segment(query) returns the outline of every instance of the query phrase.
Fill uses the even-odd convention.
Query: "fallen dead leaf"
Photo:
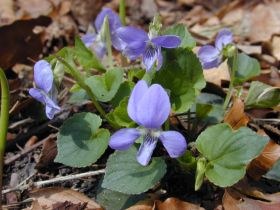
[[[271,44],[272,46],[272,52],[273,56],[277,58],[279,61],[280,59],[280,36],[273,36]]]
[[[244,102],[239,98],[235,98],[232,106],[228,112],[226,114],[224,118],[224,122],[228,123],[234,130],[238,129],[241,127],[246,126],[249,121],[249,118],[244,111]]]
[[[55,139],[51,138],[48,139],[48,140],[44,142],[41,154],[39,158],[39,160],[36,166],[36,169],[40,169],[45,168],[49,166],[54,163],[54,160],[57,154],[57,145]]]
[[[223,62],[219,67],[210,69],[208,70],[204,70],[203,72],[205,80],[209,82],[213,83],[221,87],[222,81],[230,81],[230,75],[228,70],[227,63],[225,62]]]
[[[154,208],[154,200],[152,199],[145,199],[147,200],[140,201],[138,202],[134,205],[126,209],[127,210],[153,210]]]
[[[171,197],[167,199],[163,202],[157,200],[156,202],[155,200],[155,208],[153,209],[160,210],[206,210],[198,205],[194,204]]]
[[[14,7],[14,1],[12,0],[1,0],[0,3],[0,26],[11,24],[16,18],[16,17],[15,13],[13,9]]]
[[[272,194],[269,196],[271,200],[271,202],[267,202],[253,199],[247,197],[230,188],[226,189],[222,200],[223,206],[225,210],[279,210],[280,206],[280,193]]]
[[[53,205],[59,203],[69,201],[74,204],[79,204],[84,205],[82,204],[87,203],[85,210],[102,210],[103,208],[98,204],[83,194],[74,190],[70,189],[55,187],[51,187],[49,188],[37,189],[30,192],[30,197],[37,201],[41,207],[45,210],[51,210],[53,209]]]
[[[32,33],[33,28],[38,25],[45,26],[49,25],[51,21],[49,17],[40,17],[36,19],[24,20],[15,21],[13,24],[1,27],[0,30],[1,37],[0,42],[0,58],[1,68],[6,69],[11,67],[17,63],[31,63],[27,58],[32,58],[30,59],[36,60],[39,54],[41,53],[43,46],[40,39],[40,35]]]
[[[260,179],[262,175],[266,174],[272,167],[279,158],[280,160],[280,145],[276,143],[272,140],[270,140],[260,155],[252,161],[247,169],[247,172],[249,176],[256,180],[258,180]]]

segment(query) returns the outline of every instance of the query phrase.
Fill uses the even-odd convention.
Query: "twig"
[[[21,120],[11,124],[9,127],[9,129],[13,129],[23,124],[28,123],[34,122],[34,120],[32,118],[28,117],[28,118]]]
[[[96,171],[91,171],[83,173],[58,177],[48,180],[41,181],[35,182],[28,184],[23,185],[21,184],[16,186],[16,187],[8,189],[2,191],[2,194],[5,194],[14,191],[20,191],[28,189],[30,187],[37,187],[39,188],[45,186],[43,185],[51,184],[55,183],[60,182],[86,177],[99,175],[105,173],[105,169],[101,169]]]
[[[10,158],[5,160],[4,163],[5,165],[9,165],[10,164],[24,155],[32,151],[36,148],[43,144],[46,141],[51,138],[56,138],[57,134],[50,134],[49,136],[35,144],[30,147],[27,148],[23,150],[19,153]]]

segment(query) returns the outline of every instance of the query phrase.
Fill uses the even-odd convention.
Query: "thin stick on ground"
[[[84,172],[86,173],[75,174],[64,176],[42,181],[34,182],[29,184],[21,185],[21,184],[13,188],[7,189],[2,191],[2,194],[5,194],[14,191],[20,191],[28,189],[30,187],[35,187],[39,188],[45,186],[43,185],[53,184],[59,182],[67,181],[75,179],[83,178],[84,177],[95,176],[106,173],[105,172],[105,169],[99,169],[101,170],[94,171]]]

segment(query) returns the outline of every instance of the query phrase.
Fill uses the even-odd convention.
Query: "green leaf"
[[[77,59],[79,63],[80,64],[86,69],[96,69],[101,71],[104,72],[105,70],[104,66],[101,64],[100,60],[91,50],[87,48],[79,37],[75,37],[75,45],[74,52]]]
[[[195,101],[201,90],[206,84],[204,79],[203,72],[201,65],[198,59],[195,54],[191,51],[186,49],[179,48],[172,50],[167,50],[163,52],[164,56],[164,62],[163,66],[156,74],[153,83],[158,83],[162,85],[166,89],[170,90],[171,95],[171,99],[172,109],[177,113],[182,113],[187,111]]]
[[[92,76],[86,79],[85,83],[89,86],[91,90],[99,101],[103,102],[107,102],[111,100],[116,94],[123,80],[123,70],[119,69],[115,68],[117,69],[112,69],[107,71],[105,74]]]
[[[120,103],[118,107],[117,107],[107,115],[109,119],[113,122],[118,126],[121,127],[133,127],[135,124],[130,118],[128,115],[127,110],[128,101],[128,97],[125,97]]]
[[[237,55],[237,59],[238,63],[237,66],[237,70],[235,74],[234,83],[234,85],[242,84],[244,82],[260,74],[261,70],[260,69],[260,65],[258,61],[254,58],[252,58],[249,56],[243,53],[241,53]],[[229,61],[229,63],[232,63],[230,60]]]
[[[191,35],[185,26],[186,25],[181,24],[177,24],[177,25],[172,26],[168,28],[164,31],[164,34],[172,35],[176,35],[180,37],[181,39],[181,43],[180,47],[192,49],[193,48],[196,46],[196,42],[194,38]]]
[[[217,95],[203,92],[197,98],[196,104],[196,108],[194,111],[196,112],[196,116],[202,121],[207,123],[208,124],[216,124],[222,121],[224,116],[223,103],[224,99],[221,97]]]
[[[65,121],[60,129],[58,136],[57,143],[58,149],[58,153],[55,159],[56,162],[59,162],[69,166],[76,167],[84,167],[90,165],[95,162],[105,151],[108,145],[110,134],[107,129],[99,129],[102,122],[101,118],[95,114],[89,113],[79,113],[74,115],[70,118]]]
[[[251,84],[245,103],[246,108],[269,108],[274,107],[279,105],[280,101],[280,88],[278,87],[273,87],[263,83],[256,81],[255,81],[251,83]]]
[[[97,203],[101,205],[107,209],[105,210],[117,210],[126,209],[132,206],[138,202],[138,201],[143,200],[147,197],[143,194],[137,195],[131,195],[125,194],[107,189],[101,188],[101,189],[97,191],[97,194],[96,199]]]
[[[216,185],[223,187],[231,186],[240,180],[245,175],[246,169],[246,165],[253,159],[258,156],[263,149],[267,142],[268,138],[260,136],[248,128],[244,127],[236,131],[233,131],[228,124],[219,124],[214,126],[208,127],[205,131],[201,133],[196,142],[197,149],[203,156],[207,161],[206,169],[205,174],[208,179]]]
[[[71,95],[68,101],[68,103],[73,104],[81,104],[86,101],[90,99],[89,98],[85,90],[81,89],[80,90],[74,91]]]
[[[264,175],[265,178],[275,180],[279,182],[280,182],[280,158],[273,166],[270,170],[269,172]]]
[[[164,175],[166,171],[166,164],[162,158],[153,158],[152,162],[147,166],[142,166],[137,162],[136,157],[137,150],[135,146],[132,146],[129,150],[125,151],[117,151],[108,158],[107,164],[106,171],[102,187],[105,188],[127,194],[139,194],[146,191],[154,186]]]
[[[129,81],[124,81],[120,86],[117,93],[116,93],[114,97],[110,102],[111,103],[113,107],[115,107],[119,106],[120,102],[126,97],[130,95],[132,90],[134,86],[134,83]]]

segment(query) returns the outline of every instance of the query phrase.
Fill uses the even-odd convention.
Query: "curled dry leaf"
[[[230,81],[230,75],[228,70],[227,63],[225,62],[223,62],[219,67],[203,71],[204,77],[207,82],[210,82],[215,84],[221,87],[222,81]]]
[[[230,188],[226,189],[222,200],[223,206],[225,210],[279,210],[280,208],[280,195],[279,193],[273,194],[266,196],[270,199],[267,202],[253,199],[247,197]]]
[[[57,154],[57,146],[56,142],[54,138],[49,138],[48,140],[44,142],[41,154],[38,162],[36,166],[37,169],[40,169],[45,168],[49,166],[54,163],[54,160]]]
[[[276,143],[272,140],[270,140],[260,155],[251,162],[247,170],[248,175],[254,179],[256,180],[260,179],[262,175],[266,174],[272,167],[280,157],[280,145]]]
[[[184,201],[178,199],[173,197],[170,197],[163,202],[159,200],[156,200],[154,201],[151,199],[146,200],[138,202],[137,204],[127,209],[128,210],[205,210],[205,209],[196,204],[194,204]]]
[[[228,123],[232,128],[236,130],[237,129],[243,126],[246,126],[249,121],[249,118],[244,111],[244,105],[243,101],[239,98],[235,98],[232,106],[225,116],[224,118],[224,122]]]
[[[56,187],[52,187],[50,188],[38,189],[34,190],[30,193],[30,197],[34,199],[34,200],[38,202],[40,207],[45,210],[51,210],[53,209],[53,205],[55,205],[58,203],[69,201],[73,204],[77,204],[82,205],[85,203],[87,203],[85,210],[103,210],[103,208],[98,204],[83,194],[74,190],[70,189]]]
[[[155,201],[155,208],[153,209],[160,210],[206,210],[198,205],[183,201],[172,197],[167,199],[163,202],[159,201]]]

